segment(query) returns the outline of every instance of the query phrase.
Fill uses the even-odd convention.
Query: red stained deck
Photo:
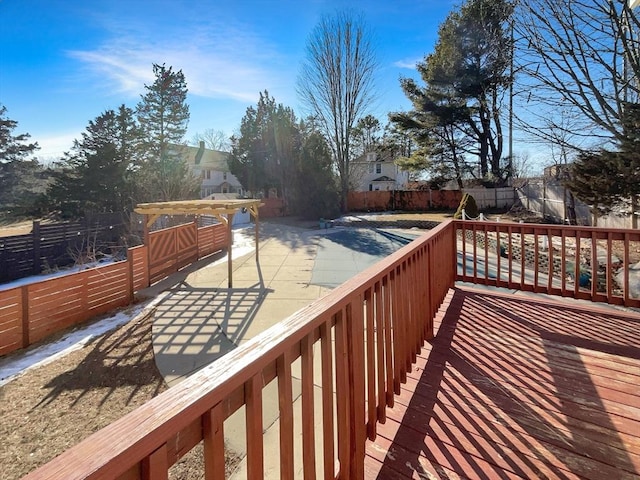
[[[393,408],[387,410],[387,423],[378,425],[376,441],[367,443],[365,478],[397,479],[404,478],[480,478],[633,479],[640,477],[640,315],[623,311],[579,306],[575,303],[549,301],[457,287],[438,316],[436,338],[424,346]]]

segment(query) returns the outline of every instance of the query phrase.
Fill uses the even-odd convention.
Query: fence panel
[[[228,247],[227,236],[227,227],[223,224],[219,223],[219,224],[203,227],[198,229],[198,256],[201,258],[221,250]]]
[[[46,280],[28,285],[28,305],[29,335],[30,343],[35,343],[54,333],[69,327],[85,319],[87,300],[86,284],[87,272],[77,272],[72,274]]]
[[[149,256],[150,260],[149,269],[149,277],[150,283],[154,283],[177,270],[176,265],[176,251],[177,245],[175,228],[169,228],[149,233]]]
[[[112,310],[129,304],[130,300],[129,287],[130,289],[129,278],[130,272],[128,262],[123,261],[93,269],[87,271],[87,285],[86,289],[87,297],[87,314],[91,316],[103,314]]]
[[[196,223],[188,223],[190,224],[181,225],[176,228],[177,255],[176,260],[176,270],[177,270],[197,260],[198,256],[198,229]]]
[[[23,347],[23,324],[22,320],[23,314],[23,308],[22,287],[17,287],[6,290],[0,290],[0,356],[6,354]]]

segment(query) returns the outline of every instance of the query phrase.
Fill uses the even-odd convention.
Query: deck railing
[[[587,300],[634,307],[640,307],[640,271],[633,267],[640,259],[640,231],[590,227],[508,223],[455,221],[459,252],[457,280]]]
[[[604,231],[589,228],[448,221],[253,339],[116,422],[93,435],[26,477],[30,479],[75,479],[86,478],[167,479],[170,466],[202,441],[205,479],[225,478],[225,420],[242,408],[245,414],[246,466],[248,479],[264,477],[265,456],[278,458],[280,478],[292,478],[302,472],[305,478],[363,478],[365,438],[375,438],[377,422],[385,422],[387,405],[391,407],[424,340],[433,336],[433,316],[456,280],[633,305],[638,303],[628,292],[630,273],[622,273],[623,292],[609,279],[617,262],[609,254],[621,251],[621,261],[628,267],[636,252],[634,243],[640,240],[635,231]],[[267,407],[265,388],[274,382],[280,441],[265,446],[263,412]],[[585,255],[593,265],[605,265],[604,291],[599,280],[581,287],[579,277],[586,272]],[[299,404],[293,392],[294,377],[301,379]],[[599,259],[598,247],[606,247],[606,260]],[[594,278],[601,278],[599,266]],[[547,264],[541,259],[546,251]]]
[[[269,456],[279,455],[281,478],[294,478],[294,471],[303,470],[305,478],[362,478],[366,437],[375,437],[377,422],[384,421],[386,406],[391,405],[424,340],[433,336],[433,318],[455,279],[455,229],[448,221],[293,315],[74,447],[26,477],[30,479],[129,478],[156,479],[167,478],[169,467],[198,443],[204,442],[205,479],[224,478],[225,460],[224,426],[226,418],[242,407],[246,412],[246,466],[248,478],[263,478],[266,448]],[[279,424],[279,446],[265,445],[263,438],[263,389],[276,380]],[[302,400],[294,406],[292,371],[299,372]],[[294,430],[302,432],[300,445],[295,442]]]

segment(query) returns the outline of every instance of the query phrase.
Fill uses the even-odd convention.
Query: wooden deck
[[[395,479],[404,478],[477,478],[636,479],[640,478],[640,315],[617,310],[578,306],[575,302],[542,300],[457,286],[438,316],[436,338],[424,346],[393,408],[387,410],[386,424],[377,425],[377,439],[366,443],[365,478]]]

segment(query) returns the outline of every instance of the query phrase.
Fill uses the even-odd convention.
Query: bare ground
[[[143,404],[168,388],[155,365],[151,340],[151,315],[129,323],[96,339],[80,350],[71,353],[52,363],[30,371],[0,388],[0,437],[2,441],[0,452],[0,480],[11,480],[20,478],[95,432]],[[203,478],[202,448],[197,446],[170,470],[172,479],[192,479]],[[229,470],[235,460],[231,454],[228,460]]]

